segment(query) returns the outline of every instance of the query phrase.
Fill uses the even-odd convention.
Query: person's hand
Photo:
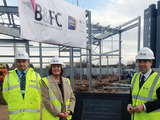
[[[70,116],[71,111],[68,111],[63,114],[67,117],[69,114]]]
[[[144,109],[144,107],[142,103],[141,105],[139,105],[134,108],[135,112],[139,113],[143,111]]]
[[[58,116],[62,118],[66,118],[66,115],[63,113],[59,113]]]
[[[133,106],[132,105],[128,105],[127,110],[130,114],[134,113],[135,112]]]

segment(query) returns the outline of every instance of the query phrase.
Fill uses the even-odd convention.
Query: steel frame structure
[[[82,68],[82,56],[86,56],[88,66],[89,92],[92,92],[92,77],[91,79],[92,71],[92,66],[91,68],[92,62],[92,57],[95,56],[99,57],[100,65],[100,76],[99,78],[101,82],[101,60],[102,56],[119,56],[119,82],[121,82],[121,47],[122,49],[121,42],[122,42],[121,37],[122,33],[131,29],[138,27],[138,45],[137,52],[139,51],[140,47],[140,41],[141,21],[141,17],[138,17],[126,23],[121,25],[114,28],[112,28],[109,26],[103,27],[105,26],[101,26],[98,24],[91,24],[91,13],[90,11],[86,11],[87,21],[87,32],[88,34],[87,39],[88,39],[87,43],[86,54],[82,54],[82,49],[80,48],[76,48],[60,46],[55,47],[59,49],[59,55],[60,57],[69,58],[70,60],[70,78],[73,89],[74,89],[74,58],[80,58],[80,69],[81,67]],[[13,37],[12,39],[0,39],[0,43],[13,43],[14,50],[14,54],[15,54],[16,50],[16,46],[15,43],[24,43],[27,52],[30,53],[30,52],[29,48],[34,47],[36,46],[30,46],[28,40],[23,40],[19,38],[20,34],[19,33],[20,26],[16,21],[18,18],[18,7],[16,6],[7,6],[7,4],[6,0],[3,0],[4,5],[0,7],[0,34],[1,34]],[[118,39],[119,45],[119,49],[103,53],[102,54],[101,48],[102,50],[102,41],[110,37],[114,36],[115,35],[119,35],[119,41]],[[52,56],[43,56],[42,53],[42,48],[44,48],[44,46],[42,46],[42,43],[39,43],[39,46],[36,47],[39,48],[39,55],[37,56],[29,56],[32,57],[36,57],[40,59],[39,61],[40,67],[40,74],[42,74],[42,68],[44,63],[41,58],[45,58],[54,57]],[[95,45],[99,47],[99,54],[94,54],[92,49],[93,45]],[[69,56],[67,56],[61,55],[61,52],[69,52]],[[80,70],[80,84],[82,84],[82,69]],[[11,56],[4,55],[0,55],[0,58],[5,57],[14,57],[14,55]],[[80,54],[79,56],[75,56],[73,52],[79,52]],[[112,54],[116,51],[120,51],[119,52],[118,54]],[[48,48],[50,47],[45,47]]]

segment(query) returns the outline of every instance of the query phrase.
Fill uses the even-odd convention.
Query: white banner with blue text
[[[48,43],[50,44],[66,46],[75,47],[86,48],[86,28],[85,9],[75,6],[66,2],[62,0],[19,0],[19,7],[20,27],[20,38],[43,43]]]

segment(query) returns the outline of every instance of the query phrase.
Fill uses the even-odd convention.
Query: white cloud
[[[149,6],[150,5],[154,3],[155,4],[157,4],[157,0],[125,0],[110,0],[110,2],[108,3],[106,3],[106,7],[104,2],[104,6],[103,9],[99,9],[97,10],[93,9],[91,10],[92,14],[92,22],[94,23],[99,22],[103,25],[107,25],[110,24],[114,26],[114,25],[118,25],[127,22],[127,21],[139,16],[142,16],[143,18],[144,9],[148,8]],[[96,5],[95,7],[97,7]]]
[[[104,2],[105,7],[103,7],[100,9],[94,10],[96,9],[91,9],[92,18],[92,23],[96,23],[95,24],[99,22],[101,24],[99,25],[106,26],[111,25],[113,28],[129,21],[140,16],[141,16],[141,48],[143,45],[143,22],[144,16],[143,18],[144,10],[146,9],[152,4],[157,4],[157,0],[110,0],[110,2],[105,4]],[[137,28],[132,29],[134,30],[130,30],[122,34],[122,62],[128,63],[126,62],[128,61],[134,61],[137,51],[137,38],[138,34]],[[112,59],[112,62],[118,62],[118,59],[114,61]],[[98,5],[96,7],[96,8],[100,8],[101,7],[97,7]],[[118,47],[118,46],[119,45],[115,46]],[[104,49],[107,50],[107,48]]]

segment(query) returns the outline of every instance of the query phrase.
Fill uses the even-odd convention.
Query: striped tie
[[[25,91],[25,80],[26,82],[25,73],[23,72],[21,72],[21,76],[22,75],[20,79],[21,79],[20,88],[21,86],[21,91]],[[24,93],[22,93],[23,99],[24,97]]]
[[[145,77],[144,74],[141,78],[140,84],[140,88],[141,88],[143,84],[145,81],[144,82]]]

